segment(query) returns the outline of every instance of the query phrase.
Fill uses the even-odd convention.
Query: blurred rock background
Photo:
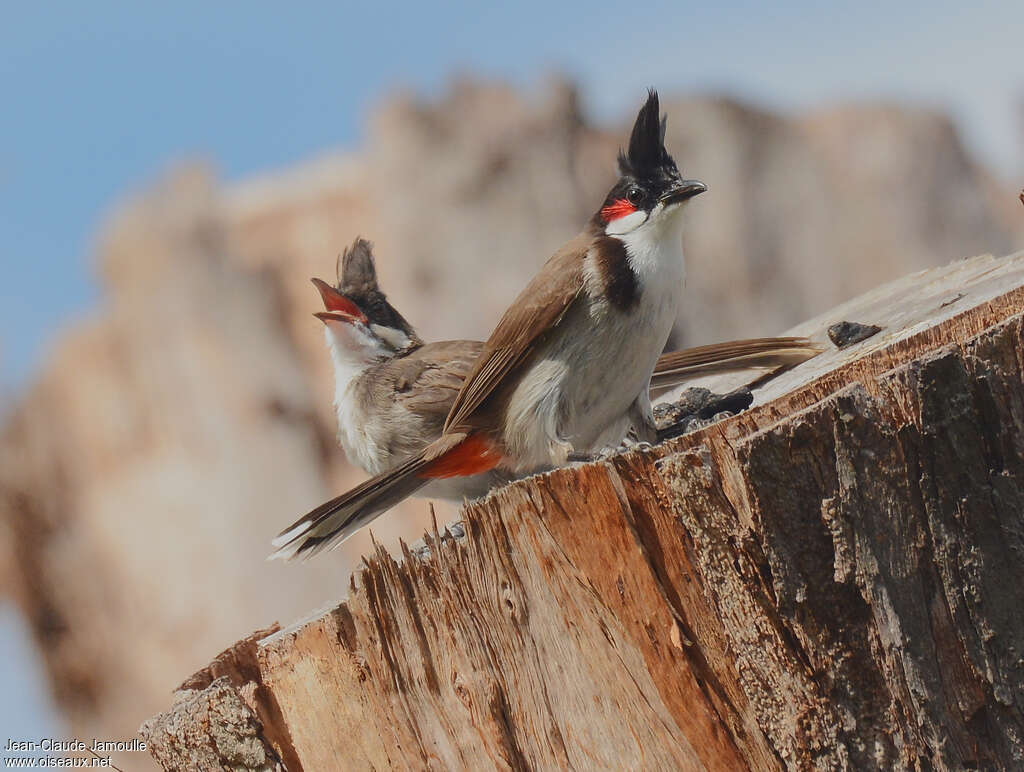
[[[75,736],[128,737],[142,719],[167,705],[171,689],[234,640],[277,619],[285,624],[344,594],[348,575],[369,545],[368,535],[304,566],[265,563],[269,538],[295,517],[359,479],[334,442],[332,383],[310,276],[333,279],[337,253],[358,234],[374,240],[382,286],[425,338],[484,336],[530,275],[598,207],[614,174],[614,159],[632,118],[597,126],[582,110],[574,86],[561,80],[532,95],[489,82],[461,80],[434,101],[394,94],[375,107],[364,146],[226,186],[202,165],[183,165],[123,201],[104,225],[96,254],[104,295],[94,314],[66,329],[38,374],[9,407],[0,434],[0,591],[14,598],[30,623],[58,702]],[[1024,217],[1014,189],[999,182],[969,156],[949,119],[941,113],[889,104],[859,104],[787,117],[729,99],[664,94],[669,146],[685,173],[708,182],[711,191],[693,204],[685,244],[689,273],[687,299],[672,342],[681,345],[778,332],[892,277],[980,252],[1004,254],[1024,245]],[[373,535],[387,547],[418,538],[430,520],[426,503],[414,500],[374,524]]]

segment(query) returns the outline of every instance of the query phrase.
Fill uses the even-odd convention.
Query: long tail
[[[739,340],[670,352],[661,356],[657,362],[650,383],[650,390],[652,398],[698,376],[761,368],[773,368],[798,364],[814,356],[823,350],[821,346],[805,338],[799,337],[776,337]]]
[[[480,435],[455,434],[443,436],[418,454],[389,472],[376,476],[355,488],[319,506],[281,532],[271,543],[277,550],[268,558],[290,560],[297,557],[309,558],[322,551],[339,545],[378,516],[414,493],[433,479],[479,474],[497,466],[502,456]]]

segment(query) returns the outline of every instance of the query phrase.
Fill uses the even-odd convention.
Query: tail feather
[[[319,506],[281,532],[271,543],[277,550],[268,558],[289,560],[299,556],[307,559],[324,550],[336,547],[377,517],[412,494],[435,478],[477,473],[486,465],[487,470],[497,464],[501,457],[481,438],[459,434],[442,436],[423,451],[389,472],[379,475]],[[475,456],[481,456],[484,461],[474,461]]]
[[[390,472],[370,479],[361,485],[322,504],[283,531],[271,543],[278,548],[269,558],[289,560],[299,556],[309,558],[322,551],[339,545],[381,514],[404,499],[430,481],[415,474],[430,462],[418,455]]]
[[[699,376],[732,372],[749,369],[761,369],[796,365],[818,354],[823,350],[820,345],[801,337],[778,337],[739,340],[687,349],[668,353],[659,358],[650,382],[650,390],[653,397],[673,388],[688,380]]]

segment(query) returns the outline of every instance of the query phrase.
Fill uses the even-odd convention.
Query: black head
[[[358,236],[351,246],[346,249],[340,257],[339,290],[359,306],[372,324],[399,330],[410,338],[416,339],[416,335],[412,327],[388,301],[378,285],[371,243]]]
[[[610,192],[597,216],[598,220],[604,225],[640,210],[649,214],[660,204],[664,207],[686,200],[706,190],[706,186],[698,181],[683,179],[674,160],[664,145],[666,118],[660,115],[658,93],[651,88],[646,102],[639,112],[632,130],[627,152],[620,151],[618,161],[620,178]]]

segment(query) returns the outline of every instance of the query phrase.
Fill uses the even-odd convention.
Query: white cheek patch
[[[644,210],[639,210],[632,213],[616,219],[608,223],[605,230],[606,235],[613,236],[620,236],[631,232],[641,225],[646,221],[648,216]]]
[[[343,363],[353,366],[363,367],[382,356],[392,354],[381,341],[376,339],[366,330],[355,324],[330,319],[325,326],[325,333],[328,344],[336,363]]]
[[[405,333],[398,329],[375,324],[371,324],[371,330],[378,336],[396,350],[403,350],[410,342],[409,338]]]

